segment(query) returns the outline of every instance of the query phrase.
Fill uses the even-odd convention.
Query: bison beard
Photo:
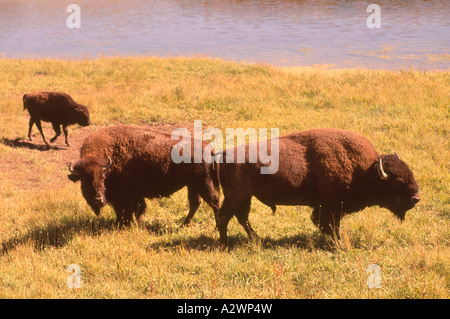
[[[98,130],[86,138],[80,150],[80,159],[74,164],[68,165],[71,173],[68,177],[74,182],[81,180],[82,193],[87,202],[97,215],[106,203],[110,203],[114,209],[119,223],[127,225],[132,221],[133,213],[138,220],[146,210],[145,198],[152,198],[162,196],[169,196],[184,187],[188,186],[189,213],[185,220],[184,224],[188,224],[192,219],[200,204],[202,197],[212,208],[217,221],[217,215],[219,207],[218,180],[218,174],[215,163],[184,163],[176,164],[171,161],[171,149],[177,141],[171,141],[171,135],[154,129],[120,125]],[[204,150],[207,143],[203,143]]]
[[[420,200],[418,193],[419,188],[409,167],[395,154],[380,156],[366,138],[354,132],[337,129],[315,129],[279,137],[279,171],[272,175],[259,175],[260,163],[227,163],[224,150],[224,163],[220,164],[219,174],[224,200],[220,209],[218,223],[221,243],[227,246],[227,227],[231,218],[235,215],[250,238],[257,237],[248,220],[251,198],[254,196],[263,203],[273,208],[277,205],[306,205],[314,208],[311,217],[313,222],[322,232],[339,238],[340,219],[346,214],[358,211],[370,206],[377,205],[390,209],[399,219],[404,219],[405,213]]]

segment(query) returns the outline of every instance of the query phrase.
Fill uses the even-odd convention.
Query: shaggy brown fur
[[[306,205],[314,208],[311,219],[324,233],[339,237],[340,218],[347,213],[355,212],[369,206],[376,205],[390,209],[398,218],[403,219],[407,210],[411,209],[419,201],[418,186],[408,166],[395,155],[379,155],[368,139],[354,132],[337,129],[315,129],[279,137],[279,170],[274,174],[260,175],[261,163],[220,163],[220,181],[225,198],[219,213],[219,223],[220,239],[223,244],[227,245],[227,225],[232,216],[236,216],[250,238],[257,235],[249,224],[248,217],[252,195],[263,203],[273,208],[277,205]],[[381,157],[384,171],[389,177],[385,180],[381,179],[378,172]],[[223,157],[226,162],[226,149]],[[246,144],[247,154],[248,160],[248,144]],[[272,149],[269,142],[268,149]]]
[[[81,180],[82,193],[94,212],[98,215],[102,206],[109,202],[115,210],[118,221],[123,224],[130,224],[134,213],[137,220],[145,211],[146,206],[144,198],[152,198],[160,196],[168,196],[187,185],[190,209],[184,224],[188,224],[191,220],[199,206],[202,198],[212,207],[216,218],[219,209],[218,176],[215,163],[193,163],[194,154],[192,151],[192,163],[185,163],[175,164],[171,158],[171,148],[179,142],[171,139],[170,134],[150,128],[119,125],[98,130],[86,138],[80,150],[80,158],[73,166],[69,178],[73,181]],[[204,141],[203,148],[208,144]]]
[[[23,96],[23,102],[24,110],[27,109],[30,116],[28,135],[28,139],[32,140],[31,133],[33,124],[37,124],[36,125],[46,145],[49,145],[44,136],[41,125],[41,121],[51,122],[56,135],[49,141],[53,143],[61,133],[60,125],[62,125],[65,138],[65,142],[69,147],[68,136],[68,131],[67,126],[74,124],[78,124],[82,126],[86,126],[90,125],[90,119],[89,112],[87,107],[77,103],[67,94],[59,92],[39,92],[37,93],[28,93]]]

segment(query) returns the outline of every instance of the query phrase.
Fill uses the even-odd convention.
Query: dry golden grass
[[[133,58],[115,57],[81,61],[6,59],[0,60],[0,145],[0,236],[2,253],[0,257],[0,298],[449,298],[450,275],[449,224],[450,193],[449,118],[450,77],[448,72],[361,70],[329,70],[309,68],[282,69],[269,66],[248,65],[203,58]],[[397,152],[411,167],[420,186],[422,201],[406,215],[406,220],[400,224],[388,210],[373,207],[344,218],[342,224],[342,240],[337,243],[319,233],[308,218],[312,210],[306,207],[280,207],[274,217],[267,207],[253,199],[250,219],[255,229],[264,239],[263,243],[250,243],[235,219],[230,224],[229,231],[232,248],[230,252],[219,250],[211,209],[203,204],[190,227],[178,228],[187,212],[186,189],[181,190],[169,198],[149,201],[143,225],[120,230],[115,227],[113,210],[107,206],[99,217],[95,217],[82,197],[79,184],[73,184],[67,178],[66,163],[75,158],[83,138],[98,127],[120,123],[144,124],[192,123],[201,118],[205,127],[227,128],[278,127],[281,134],[317,127],[337,127],[357,131],[368,137],[381,153]],[[58,90],[66,92],[79,102],[90,107],[93,126],[86,128],[71,127],[70,134],[73,147],[66,149],[61,138],[51,150],[41,150],[42,141],[35,127],[33,133],[36,146],[21,142],[27,134],[28,116],[22,109],[22,94],[39,90]],[[81,266],[81,289],[68,289],[66,268],[71,264]],[[371,263],[381,266],[381,288],[368,289],[366,269]],[[48,137],[52,134],[49,124],[44,124]]]

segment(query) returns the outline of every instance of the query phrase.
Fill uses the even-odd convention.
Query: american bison
[[[32,140],[31,135],[32,128],[35,123],[46,145],[49,145],[44,136],[41,125],[41,121],[51,122],[56,135],[51,138],[50,142],[53,143],[61,133],[60,126],[62,126],[65,137],[65,141],[66,145],[70,146],[68,139],[68,131],[67,127],[74,124],[78,124],[81,126],[86,126],[90,125],[90,119],[89,112],[87,107],[77,103],[67,94],[59,92],[40,92],[36,93],[28,93],[23,96],[23,102],[24,110],[27,109],[30,116],[28,135],[28,139]]]
[[[111,204],[114,209],[119,223],[126,226],[132,221],[133,213],[138,221],[147,208],[144,198],[154,198],[160,196],[169,196],[187,185],[188,190],[189,213],[183,224],[190,222],[201,202],[202,197],[212,208],[217,222],[217,215],[220,204],[218,174],[215,163],[207,163],[203,160],[199,163],[174,163],[171,158],[171,151],[177,141],[171,139],[171,134],[151,128],[121,125],[101,129],[92,133],[84,140],[80,152],[80,159],[69,167],[70,172],[69,179],[75,182],[81,180],[82,194],[96,215],[100,214],[100,209],[107,203]],[[202,141],[204,150],[208,143]],[[211,147],[212,156],[214,151]]]
[[[339,227],[341,218],[346,214],[361,210],[368,206],[377,205],[389,209],[399,218],[403,220],[407,211],[414,207],[420,199],[418,194],[419,188],[409,167],[395,154],[379,155],[369,140],[357,133],[339,129],[314,129],[279,137],[279,168],[275,174],[260,174],[261,161],[254,163],[227,163],[224,150],[223,159],[226,163],[221,163],[219,169],[220,182],[224,196],[223,203],[219,211],[218,225],[221,243],[227,246],[227,225],[234,214],[250,238],[257,236],[249,223],[248,218],[252,195],[273,209],[277,205],[306,205],[313,208],[311,219],[323,232],[339,238]],[[268,140],[268,150],[274,140]],[[246,148],[248,158],[248,142]]]

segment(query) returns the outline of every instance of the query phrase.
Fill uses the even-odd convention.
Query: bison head
[[[379,205],[392,211],[400,220],[404,220],[406,212],[414,207],[420,199],[419,194],[419,186],[415,180],[412,172],[409,168],[407,164],[400,159],[397,154],[393,154],[380,156],[375,165],[377,172],[377,180],[379,199]]]
[[[89,111],[87,107],[81,106],[75,109],[75,114],[76,122],[81,126],[86,127],[84,126],[88,126],[91,124]]]
[[[67,176],[71,181],[75,182],[79,180],[81,181],[81,187],[83,195],[87,202],[93,210],[96,215],[100,215],[100,209],[106,205],[107,201],[105,197],[105,180],[107,172],[112,163],[111,159],[106,160],[102,158],[91,156],[86,156],[77,161],[74,165],[71,162],[69,166],[70,175]]]

